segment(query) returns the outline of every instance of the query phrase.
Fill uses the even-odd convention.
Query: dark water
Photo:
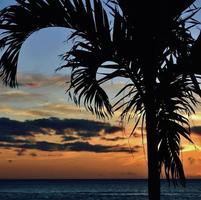
[[[12,181],[0,181],[0,200],[47,200],[45,199],[54,200],[147,200],[147,182],[144,180],[71,180],[49,181],[45,180],[25,181]],[[201,180],[188,180],[186,188],[179,187],[175,188],[173,186],[169,188],[168,183],[162,180],[162,191],[161,200],[201,200]]]

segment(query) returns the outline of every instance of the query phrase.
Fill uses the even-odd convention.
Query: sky
[[[147,178],[147,170],[146,141],[142,139],[140,132],[137,128],[134,137],[128,138],[133,127],[129,124],[123,128],[119,122],[118,113],[112,119],[103,121],[98,119],[82,107],[76,107],[66,93],[68,86],[67,81],[69,81],[69,71],[65,70],[57,72],[54,70],[63,63],[58,55],[65,52],[70,48],[70,44],[65,42],[69,34],[69,30],[60,28],[42,29],[31,35],[26,41],[22,47],[20,54],[18,66],[18,76],[19,88],[11,89],[0,84],[0,179],[24,179],[47,178],[51,179],[84,178]],[[195,141],[195,145],[190,144],[182,139],[182,148],[181,153],[184,166],[187,177],[192,178],[201,178],[201,109],[198,108],[195,115],[190,116],[192,131],[191,137]],[[107,87],[107,91],[112,97],[117,90],[126,83],[120,81],[108,83]],[[13,0],[0,0],[0,9],[13,3]],[[196,29],[194,35],[198,33]]]

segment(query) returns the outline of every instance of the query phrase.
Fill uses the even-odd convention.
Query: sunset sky
[[[110,120],[101,121],[81,107],[77,108],[65,93],[68,86],[67,82],[69,79],[70,70],[64,70],[55,73],[55,69],[62,64],[59,55],[65,52],[70,48],[70,44],[65,42],[70,32],[66,29],[52,28],[42,30],[33,34],[26,41],[21,50],[18,66],[18,76],[19,88],[13,89],[0,85],[0,179],[21,178],[97,178],[146,178],[147,172],[146,141],[142,139],[140,131],[136,130],[135,137],[128,138],[132,128],[131,124],[126,125],[124,130],[120,125],[118,117],[118,113]],[[194,178],[201,178],[201,108],[197,107],[196,114],[190,117],[192,128],[192,132],[191,136],[196,145],[193,145],[185,141],[182,144],[181,155],[187,177]],[[114,97],[116,91],[125,84],[122,80],[117,80],[107,84],[106,89],[111,98]],[[13,3],[13,0],[0,0],[0,9]],[[200,29],[195,29],[193,33],[196,37]],[[201,12],[197,14],[197,18],[201,20]]]

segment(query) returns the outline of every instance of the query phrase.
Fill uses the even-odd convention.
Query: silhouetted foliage
[[[142,128],[146,125],[148,145],[149,191],[150,199],[160,199],[154,192],[160,193],[159,174],[163,169],[168,180],[172,179],[175,185],[180,178],[182,186],[186,183],[182,163],[179,157],[180,153],[180,140],[181,136],[192,142],[190,138],[190,128],[188,118],[184,116],[194,112],[194,107],[198,103],[194,94],[200,95],[201,93],[197,77],[201,74],[200,66],[201,60],[200,54],[201,50],[201,34],[196,40],[191,33],[192,28],[200,24],[193,16],[200,10],[193,4],[195,0],[138,1],[128,0],[113,0],[109,1],[93,0],[16,0],[17,4],[3,9],[0,13],[0,28],[6,30],[1,34],[0,45],[4,50],[0,60],[0,74],[4,83],[12,87],[16,87],[16,71],[20,48],[25,40],[35,31],[48,27],[65,27],[74,30],[68,40],[74,40],[73,46],[63,57],[65,64],[57,69],[72,68],[71,79],[68,93],[77,105],[83,104],[91,112],[102,118],[108,118],[112,116],[114,111],[121,110],[121,120],[135,120],[134,129],[141,123]],[[102,85],[115,77],[122,77],[130,81],[116,95],[116,102],[112,105]],[[102,73],[101,79],[97,74],[99,69],[110,69],[110,72]]]

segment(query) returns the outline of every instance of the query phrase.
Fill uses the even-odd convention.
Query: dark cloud
[[[65,149],[63,144],[49,142],[43,141],[39,141],[41,142],[28,143],[24,143],[26,144],[20,145],[24,148],[29,149],[33,149],[45,151],[64,151]]]
[[[23,143],[26,141],[21,139],[16,139],[15,136],[12,135],[0,134],[0,142],[16,143]]]
[[[29,121],[22,122],[14,120],[13,120],[6,118],[0,118],[0,138],[2,135],[17,136],[29,136],[33,134],[29,133],[37,127],[32,126],[29,122]],[[39,131],[40,129],[41,128],[37,128]]]
[[[90,132],[86,131],[80,131],[76,133],[75,134],[81,138],[79,139],[87,140],[93,137],[95,137],[100,136],[100,132],[99,131],[95,132],[92,132],[88,131]]]
[[[130,149],[128,148],[116,145],[117,146],[110,146],[98,144],[92,144],[84,140],[94,137],[101,137],[102,133],[107,133],[112,134],[118,131],[122,130],[122,128],[115,126],[113,126],[108,123],[101,122],[89,120],[79,119],[63,119],[53,118],[43,119],[29,120],[22,122],[5,118],[0,118],[0,147],[5,148],[17,148],[16,152],[18,156],[24,155],[27,149],[32,149],[52,152],[55,151],[84,151],[100,153],[105,152],[130,152]],[[63,140],[62,143],[58,143],[43,141],[34,141],[33,138],[28,136],[35,136],[40,133],[45,135],[50,134],[50,130],[53,130],[55,134],[60,135]],[[119,137],[115,137],[109,140],[112,141],[116,141],[123,138]],[[109,138],[105,138],[106,141]],[[23,139],[18,139],[19,137]],[[34,154],[31,156],[35,156]]]
[[[63,142],[70,141],[78,140],[80,138],[72,136],[71,135],[67,136],[69,135],[61,137],[64,139],[62,140]]]
[[[7,148],[7,147],[11,148],[11,147],[15,148],[19,148],[21,150],[18,150],[19,154],[17,155],[25,155],[20,153],[24,153],[26,150],[31,149],[46,151],[52,152],[55,151],[73,151],[80,152],[82,151],[99,153],[118,152],[126,152],[128,153],[133,152],[137,152],[137,150],[136,149],[132,149],[118,145],[113,146],[97,144],[91,144],[88,142],[80,142],[64,143],[66,144],[48,142],[44,141],[39,141],[41,142],[29,142],[22,144],[15,144],[11,143],[9,144],[1,143],[0,146],[3,147]],[[23,148],[23,152],[22,150]]]
[[[94,145],[87,142],[73,142],[75,143],[67,144],[68,147],[67,148],[72,151],[83,151],[94,152],[98,153],[109,152],[114,151],[110,148],[113,148],[110,146],[106,146],[98,144],[96,144]]]
[[[99,136],[99,132],[103,130],[104,132],[109,133],[114,133],[123,129],[120,127],[110,125],[112,124],[107,123],[89,120],[79,119],[64,119],[54,118],[50,118],[48,119],[39,119],[31,121],[27,121],[25,122],[30,124],[30,125],[38,127],[54,129],[58,135],[59,134],[63,135],[66,132],[64,131],[68,129],[72,132],[75,132],[75,134],[82,136],[86,135],[86,137],[90,137]],[[87,133],[90,133],[90,135],[87,135]]]
[[[30,132],[37,132],[45,134],[47,134],[47,131],[44,131],[44,128],[48,129],[52,129],[55,130],[56,134],[61,135],[65,135],[65,133],[70,133],[75,134],[81,137],[86,137],[86,138],[99,136],[100,132],[101,131],[105,131],[103,132],[108,133],[112,134],[123,129],[121,127],[113,126],[108,123],[101,122],[89,120],[79,119],[65,119],[53,118],[43,119],[29,120],[22,122],[5,118],[0,118],[0,134],[10,135],[21,136],[29,136],[33,134]]]
[[[16,141],[15,137],[11,136],[12,135],[0,134],[0,142],[16,142]]]
[[[191,132],[193,132],[197,134],[201,134],[201,126],[194,126],[192,127],[191,128]]]
[[[108,138],[106,137],[101,137],[102,140],[109,141],[115,141],[124,140],[128,138],[122,137],[117,136],[117,137]]]

